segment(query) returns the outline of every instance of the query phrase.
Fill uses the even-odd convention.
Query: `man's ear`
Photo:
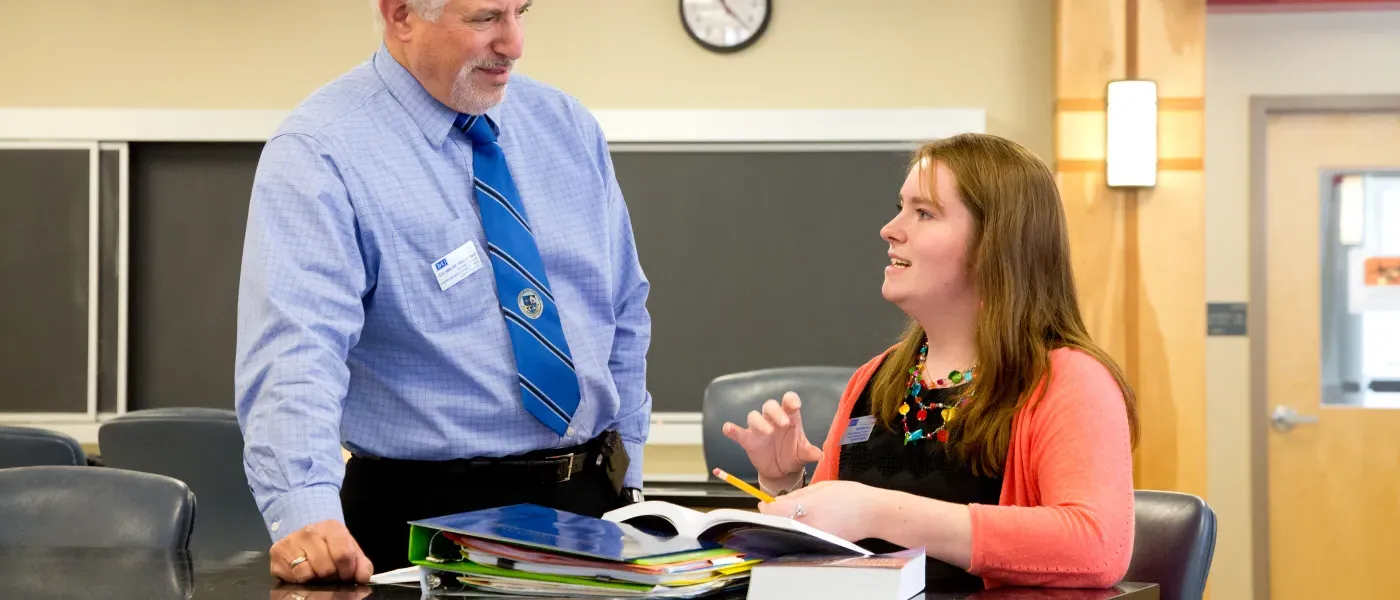
[[[411,34],[416,20],[406,0],[378,0],[380,15],[384,24],[385,35],[399,41],[406,41]]]

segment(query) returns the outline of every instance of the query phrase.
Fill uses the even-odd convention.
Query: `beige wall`
[[[720,56],[699,49],[681,29],[675,0],[539,0],[528,18],[526,55],[520,71],[561,87],[593,108],[794,108],[981,107],[987,110],[989,130],[1020,141],[1048,157],[1053,109],[1051,1],[1042,0],[885,0],[868,6],[846,0],[778,1],[771,27],[762,41],[740,55]],[[326,81],[363,60],[377,45],[367,0],[242,0],[238,2],[175,0],[65,0],[61,2],[6,2],[0,33],[0,106],[68,106],[216,108],[288,108]]]
[[[1212,14],[1207,18],[1206,155],[1207,299],[1213,302],[1247,302],[1249,274],[1248,102],[1251,95],[1400,94],[1400,11],[1282,14]],[[1219,516],[1220,528],[1212,574],[1212,592],[1216,598],[1252,598],[1251,503],[1249,448],[1249,339],[1218,337],[1207,341],[1208,497]]]

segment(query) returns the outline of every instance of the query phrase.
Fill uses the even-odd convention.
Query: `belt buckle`
[[[578,453],[571,453],[567,455],[562,455],[548,457],[549,460],[564,458],[566,456],[568,457],[568,464],[562,478],[555,483],[561,483],[569,481],[572,478],[574,461]]]

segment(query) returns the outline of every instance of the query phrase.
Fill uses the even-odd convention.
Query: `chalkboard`
[[[716,376],[737,371],[791,365],[857,366],[892,343],[902,324],[902,315],[879,295],[887,245],[877,231],[893,215],[909,154],[901,151],[662,151],[629,149],[613,151],[618,180],[628,202],[643,267],[653,286],[649,302],[654,332],[647,370],[656,412],[699,412],[705,386]],[[131,145],[131,406],[231,406],[236,297],[248,198],[261,144],[144,143]]]
[[[653,319],[653,338],[648,367],[648,383],[656,412],[700,412],[705,385],[722,374],[761,368],[808,365],[859,366],[894,341],[902,325],[901,313],[879,295],[888,248],[877,232],[893,216],[909,157],[907,151],[613,152],[615,168],[630,211],[642,265],[652,285],[648,306]]]
[[[261,144],[142,143],[130,145],[130,304],[128,409],[186,406],[232,408],[237,295],[244,233],[252,184]]]
[[[0,149],[0,283],[0,380],[0,412],[87,413],[88,389],[90,149],[42,149]]]

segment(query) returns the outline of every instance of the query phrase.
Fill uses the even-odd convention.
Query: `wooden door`
[[[1292,410],[1299,415],[1298,423],[1285,433],[1268,415],[1268,504],[1270,592],[1273,600],[1313,598],[1400,598],[1400,579],[1394,576],[1395,561],[1400,557],[1400,409],[1323,403],[1324,353],[1337,351],[1323,343],[1323,277],[1333,277],[1335,265],[1322,266],[1324,244],[1332,237],[1323,220],[1335,198],[1329,192],[1328,173],[1340,170],[1362,172],[1400,167],[1400,113],[1341,113],[1337,114],[1283,114],[1269,117],[1267,133],[1265,232],[1267,255],[1252,258],[1266,268],[1267,411]]]

